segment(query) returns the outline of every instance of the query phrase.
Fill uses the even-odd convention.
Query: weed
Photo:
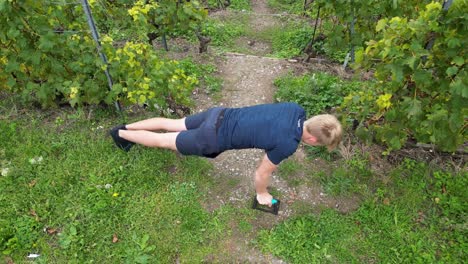
[[[245,11],[252,10],[251,4],[249,0],[231,0],[230,3],[229,8],[235,10]]]
[[[326,171],[321,171],[315,174],[327,194],[335,195],[342,195],[363,194],[367,191],[368,185],[372,176],[369,165],[366,159],[362,157],[356,156],[348,160],[339,160],[336,165],[336,168]]]
[[[306,46],[308,42],[312,32],[312,28],[309,26],[305,26],[302,24],[297,24],[293,23],[284,28],[280,30],[272,30],[272,56],[280,58],[291,58],[300,55],[302,48]]]
[[[228,1],[224,0],[206,0],[205,2],[208,8],[216,8],[223,9],[227,7],[230,9],[242,11],[243,10],[251,10],[251,5],[249,0],[232,0]]]
[[[303,13],[304,9],[303,7],[304,1],[292,0],[268,0],[268,5],[272,8],[280,12],[286,12],[292,14],[299,14]]]
[[[241,220],[239,223],[239,228],[241,232],[247,233],[251,231],[252,231],[253,227],[250,223],[244,220]]]
[[[297,177],[297,174],[303,170],[304,166],[300,163],[297,162],[293,160],[288,159],[281,164],[278,171],[280,176],[285,179],[288,183],[288,185],[294,187],[294,186],[298,186],[301,184],[301,180]]]
[[[276,100],[281,101],[293,101],[303,106],[309,115],[313,115],[326,112],[330,110],[333,107],[339,106],[343,101],[344,96],[348,95],[350,91],[353,91],[360,87],[360,82],[355,82],[343,81],[337,77],[324,73],[313,73],[313,74],[297,77],[291,74],[277,79],[274,82],[278,89],[275,95]]]
[[[214,76],[217,70],[216,66],[212,64],[198,64],[194,62],[190,57],[179,61],[186,74],[195,76],[200,81],[200,85],[204,88],[206,92],[211,93],[216,93],[220,92],[223,82],[221,78]]]
[[[306,153],[309,158],[318,158],[322,159],[326,161],[334,161],[338,159],[339,155],[338,151],[335,150],[330,152],[323,146],[306,146],[305,151],[306,149]]]
[[[333,195],[339,195],[348,194],[352,192],[354,188],[353,188],[356,183],[352,173],[348,173],[350,172],[344,168],[339,167],[335,169],[328,175],[324,172],[318,173],[319,178],[322,185],[326,193]]]
[[[212,41],[210,42],[213,46],[222,48],[223,49],[232,49],[234,46],[234,40],[239,37],[245,34],[246,30],[246,17],[240,15],[235,18],[231,18],[224,21],[220,19],[216,19],[212,18],[208,19],[203,27],[203,32],[205,35],[210,36]]]

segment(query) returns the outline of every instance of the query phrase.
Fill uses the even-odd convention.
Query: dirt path
[[[234,53],[225,53],[222,61],[218,66],[220,77],[224,80],[224,85],[222,91],[222,98],[215,104],[230,107],[240,107],[273,102],[273,96],[275,89],[273,82],[277,77],[286,73],[296,66],[284,59],[278,59],[259,56]],[[253,182],[253,175],[260,160],[264,154],[263,150],[250,149],[246,150],[238,150],[225,152],[212,161],[215,169],[214,176],[222,182],[227,181],[231,182],[230,186],[217,190],[213,190],[213,194],[216,198],[213,204],[209,206],[211,211],[216,208],[225,203],[233,203],[244,206],[250,202],[255,192]],[[271,27],[275,22],[274,18],[270,16],[259,16],[252,15],[250,22],[254,29],[259,31],[267,27]],[[270,11],[266,5],[266,1],[252,0],[253,13],[257,13],[266,14]],[[197,106],[200,111],[212,106],[214,104],[211,100],[207,101],[203,102]],[[278,181],[277,177],[274,174],[274,181]],[[282,185],[286,186],[284,182]]]
[[[256,14],[251,17],[251,24],[257,32],[265,29],[272,26],[277,22],[273,16],[270,16],[274,13],[268,8],[266,0],[251,0],[252,9],[253,9],[252,13]]]
[[[286,73],[296,66],[285,60],[252,55],[248,55],[233,53],[225,53],[222,60],[218,65],[219,73],[224,82],[221,99],[215,103],[211,100],[200,100],[196,110],[203,110],[215,104],[230,107],[239,107],[273,102],[273,96],[275,89],[273,82],[277,77]],[[253,181],[253,177],[256,167],[264,154],[264,150],[247,149],[249,150],[238,150],[225,152],[212,161],[214,167],[213,176],[217,182],[215,189],[211,190],[210,196],[214,198],[211,204],[206,205],[207,209],[212,211],[224,204],[229,204],[238,208],[249,207],[255,192]],[[228,249],[231,260],[237,263],[285,263],[280,260],[263,254],[256,249],[248,245],[253,238],[245,237],[247,234],[240,232],[232,232],[234,233],[226,242],[226,248]],[[280,212],[281,218],[268,214],[261,214],[256,223],[252,223],[254,229],[261,227],[271,227],[286,215],[283,208]],[[272,26],[276,22],[272,16],[258,16],[252,15],[250,21],[255,31],[259,31]],[[253,13],[267,14],[270,12],[265,1],[252,0]],[[277,189],[288,189],[287,184],[281,181],[277,176],[273,175],[272,185]]]

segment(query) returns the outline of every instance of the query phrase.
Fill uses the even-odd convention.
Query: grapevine
[[[453,151],[467,140],[468,92],[466,65],[466,52],[468,20],[464,12],[468,9],[467,1],[458,1],[447,11],[443,11],[440,3],[430,3],[413,19],[398,17],[381,19],[375,28],[383,37],[368,42],[365,51],[358,55],[358,62],[364,69],[374,69],[377,83],[372,91],[367,91],[372,95],[364,97],[360,94],[352,94],[345,99],[346,107],[357,109],[356,115],[362,122],[360,134],[373,134],[388,146],[389,150],[401,148],[409,140],[413,139],[418,142],[435,144],[443,151]],[[426,48],[428,41],[435,41],[431,49]]]
[[[120,20],[115,25],[131,27],[136,32],[145,32],[144,23],[148,21],[151,14],[157,12],[160,17],[179,15],[184,19],[182,13],[165,14],[161,7],[166,2],[146,1],[138,1],[133,5],[118,3],[105,5],[98,1],[89,1],[98,25],[105,25],[101,32],[103,49],[109,60],[109,65],[105,65],[98,56],[81,5],[59,0],[53,2],[47,1],[1,1],[0,8],[1,16],[0,21],[8,30],[0,30],[0,65],[4,70],[0,72],[0,89],[19,94],[24,101],[37,103],[44,107],[68,104],[73,106],[87,104],[111,103],[118,99],[131,103],[148,103],[166,108],[168,101],[183,105],[189,104],[188,95],[198,81],[194,77],[186,75],[176,61],[161,59],[149,44],[144,44],[142,39],[126,40],[122,47],[116,47],[114,40],[115,30],[109,30],[112,26],[112,22],[102,23],[108,15],[120,15]],[[107,88],[107,82],[103,69],[109,69],[113,78],[114,84],[110,92]],[[184,5],[184,12],[195,12]]]

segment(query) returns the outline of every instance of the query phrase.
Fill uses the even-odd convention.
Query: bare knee
[[[174,123],[174,127],[176,129],[172,131],[177,132],[178,132],[187,130],[185,122],[186,117],[185,119],[185,117],[184,118],[173,120],[175,121]]]
[[[176,141],[177,135],[180,133],[176,132],[174,133],[153,133],[155,134],[153,144],[154,142],[154,146],[153,147],[165,148],[166,149],[177,150],[176,145]]]

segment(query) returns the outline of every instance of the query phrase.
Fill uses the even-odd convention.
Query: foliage
[[[203,0],[204,4],[207,8],[212,9],[223,9],[227,8],[235,10],[243,11],[244,10],[251,10],[251,5],[249,0]]]
[[[200,82],[199,86],[203,87],[207,93],[215,93],[220,92],[222,87],[223,81],[220,77],[213,76],[213,74],[217,72],[217,69],[215,65],[207,63],[202,64],[198,64],[194,62],[189,58],[179,61],[179,62],[185,73],[196,78]]]
[[[202,0],[202,2],[206,8],[211,9],[223,9],[229,6],[229,0]]]
[[[305,0],[268,0],[268,5],[272,8],[279,11],[282,11],[294,14],[299,14],[303,13],[304,9],[303,5],[304,1]]]
[[[415,8],[417,10],[425,3],[431,2],[428,0],[422,1],[416,0],[404,1],[400,0],[388,1],[371,0],[359,1],[339,0],[331,1],[323,0],[314,1],[309,5],[307,14],[312,18],[316,17],[318,8],[320,8],[320,17],[325,29],[323,33],[326,37],[324,47],[328,54],[336,54],[344,51],[348,51],[352,45],[357,48],[364,46],[366,41],[376,36],[376,32],[373,29],[378,19],[382,18],[382,16],[388,17],[397,16],[413,16]],[[354,30],[351,34],[351,23],[354,19]]]
[[[108,55],[110,71],[116,81],[110,94],[115,93],[116,97],[120,94],[126,94],[126,99],[133,103],[142,103],[151,102],[150,106],[155,104],[159,107],[165,107],[168,100],[177,104],[184,105],[189,105],[191,92],[194,87],[198,82],[195,76],[187,75],[178,61],[162,61],[148,44],[127,42],[122,48],[114,49],[112,46],[112,39],[106,38],[102,40],[105,44],[104,49]]]
[[[230,3],[229,8],[235,10],[244,11],[248,10],[252,10],[251,5],[251,1],[249,0],[230,0]]]
[[[5,15],[0,18],[0,24],[7,25],[8,30],[0,32],[0,42],[1,46],[0,65],[5,71],[0,72],[1,89],[20,94],[24,101],[38,102],[44,107],[65,103],[75,105],[104,103],[109,104],[118,99],[131,102],[152,102],[165,107],[167,102],[185,105],[189,103],[187,96],[197,81],[183,72],[176,62],[163,60],[155,53],[149,45],[129,41],[119,48],[115,48],[112,37],[104,33],[102,43],[105,53],[110,61],[110,65],[105,65],[98,56],[95,42],[86,34],[89,30],[82,8],[78,3],[68,4],[63,1],[52,2],[46,1],[3,1],[0,8]],[[165,17],[160,11],[165,2],[145,4],[139,0],[129,11],[130,15],[125,16],[123,12],[115,12],[123,16],[118,21],[131,21],[131,16],[137,22],[148,21],[149,17],[144,16],[159,10],[158,17]],[[127,4],[103,7],[95,1],[90,2],[98,15],[107,13],[99,9],[108,10],[112,8],[127,8]],[[112,91],[108,91],[108,82],[103,71],[109,66],[114,83]],[[178,12],[179,19],[189,19],[187,14]],[[195,12],[191,8],[183,6],[184,12]],[[117,22],[121,25],[135,24],[137,28],[139,23]],[[190,23],[185,23],[188,27],[192,27]]]
[[[348,96],[345,101],[345,106],[357,107],[356,117],[364,122],[360,134],[375,134],[376,138],[386,144],[390,150],[401,148],[412,136],[419,142],[436,144],[443,151],[453,151],[468,139],[466,120],[468,116],[468,75],[466,71],[466,54],[467,38],[468,18],[465,11],[468,10],[468,2],[456,0],[447,13],[443,11],[441,5],[437,3],[430,4],[414,19],[396,17],[379,21],[375,29],[382,33],[382,38],[370,41],[364,53],[358,57],[361,66],[367,69],[375,69],[375,77],[380,81],[373,89],[359,91]],[[426,45],[433,40],[432,48]]]
[[[313,115],[323,113],[330,110],[332,108],[340,105],[343,101],[343,97],[353,91],[355,91],[364,84],[357,82],[343,81],[337,77],[324,73],[312,73],[314,74],[296,77],[291,74],[277,79],[274,82],[278,89],[275,95],[276,101],[292,101],[301,105],[306,111],[308,115]]]
[[[171,34],[178,35],[185,35],[200,30],[201,25],[207,15],[207,11],[203,9],[198,1],[185,1],[163,0],[156,1],[138,0],[128,12],[131,16],[135,24],[138,25],[139,35],[146,37],[150,32],[159,36]]]
[[[377,202],[366,202],[356,213],[357,220],[363,225],[364,237],[370,240],[363,245],[370,248],[379,259],[393,259],[398,262],[424,262],[463,263],[467,252],[462,245],[467,243],[466,238],[461,238],[464,232],[460,224],[455,224],[466,218],[466,212],[460,212],[460,201],[466,200],[466,193],[456,186],[460,184],[466,184],[466,172],[461,171],[457,173],[438,169],[431,169],[423,163],[419,163],[412,160],[406,159],[401,165],[390,174],[393,184],[378,188],[374,198]],[[451,197],[453,202],[450,207],[447,203],[441,204],[439,199],[444,199]],[[387,232],[376,233],[371,226],[380,227]],[[451,181],[450,187],[438,185],[433,183],[441,183]],[[443,212],[451,211],[450,216]],[[403,239],[407,243],[401,243]]]
[[[426,0],[422,1],[416,0],[396,0],[392,1],[364,0],[357,1],[351,0],[336,0],[332,1],[326,0],[307,1],[301,0],[269,0],[270,6],[281,11],[303,15],[315,20],[319,9],[320,11],[318,32],[316,32],[314,45],[316,53],[326,55],[335,61],[343,62],[346,54],[350,51],[351,45],[356,48],[365,47],[367,41],[378,36],[378,33],[373,30],[378,20],[383,17],[403,16],[414,17],[415,11],[423,7],[425,3],[431,2],[431,0]],[[354,30],[351,34],[351,23],[354,19]],[[306,44],[311,39],[312,34],[309,34]],[[303,48],[305,44],[301,46],[296,46],[297,50]],[[317,38],[321,34],[323,38]]]

